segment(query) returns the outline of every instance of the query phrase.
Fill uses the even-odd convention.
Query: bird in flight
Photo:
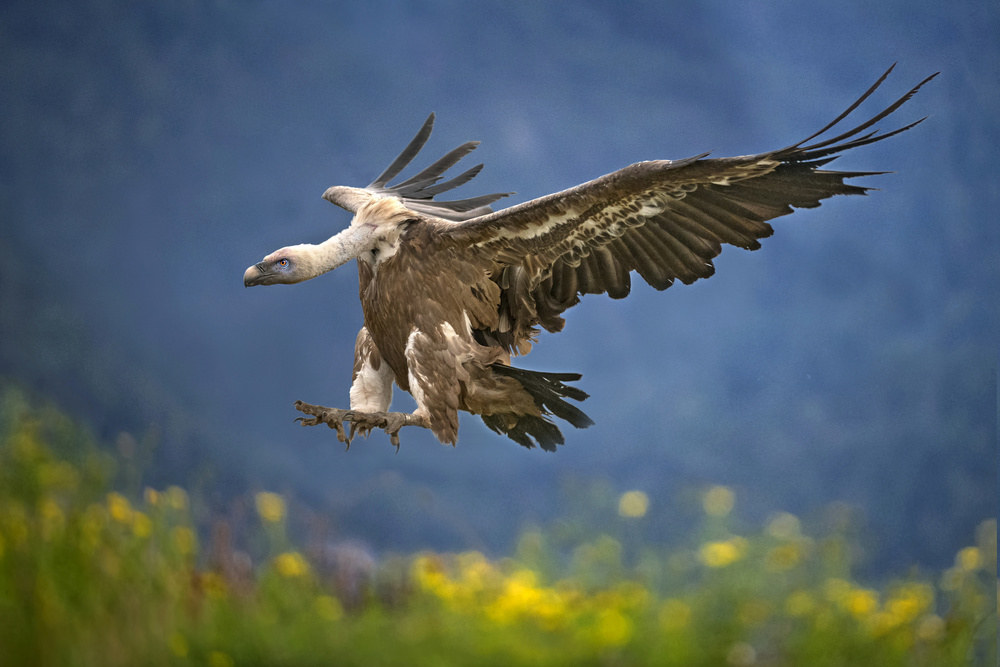
[[[821,130],[786,148],[740,157],[710,158],[707,153],[684,159],[640,162],[575,187],[497,211],[489,206],[511,192],[441,202],[436,196],[471,181],[483,167],[478,165],[442,183],[443,174],[479,144],[466,142],[405,181],[390,185],[427,142],[435,120],[432,113],[412,141],[381,175],[365,188],[331,186],[322,197],[354,214],[351,225],[322,243],[293,245],[276,250],[245,270],[244,286],[299,283],[357,260],[364,324],[356,338],[349,410],[296,402],[303,425],[328,424],[348,446],[353,435],[383,428],[398,448],[398,432],[406,424],[429,428],[441,443],[457,444],[460,410],[478,415],[490,429],[526,447],[553,451],[565,440],[553,417],[583,429],[594,423],[575,403],[588,395],[572,384],[580,374],[530,371],[510,365],[512,357],[528,353],[541,328],[554,334],[564,327],[563,313],[587,294],[605,294],[617,300],[629,295],[633,271],[657,290],[711,276],[723,243],[754,251],[774,231],[767,221],[802,208],[812,208],[833,195],[864,195],[869,188],[848,183],[847,179],[884,173],[824,169],[838,154],[903,133],[924,119],[884,133],[873,127],[909,100],[935,73],[886,108],[855,127],[820,140],[868,98],[892,72],[892,66],[856,102]],[[413,413],[389,412],[393,383],[414,397],[417,407]]]

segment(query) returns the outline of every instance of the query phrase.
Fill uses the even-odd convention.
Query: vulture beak
[[[249,267],[245,272],[244,277],[244,283],[245,287],[260,285],[266,276],[262,264],[262,262]]]

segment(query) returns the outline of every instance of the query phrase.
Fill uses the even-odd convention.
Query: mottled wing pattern
[[[846,183],[844,179],[880,173],[833,171],[821,169],[841,152],[884,139],[909,129],[920,121],[887,133],[864,131],[897,109],[933,76],[923,81],[875,117],[833,138],[809,145],[804,145],[830,129],[863,102],[887,78],[888,70],[863,96],[828,126],[799,143],[777,151],[742,157],[710,159],[702,155],[678,161],[641,162],[576,187],[451,226],[448,233],[474,253],[484,253],[493,258],[507,316],[514,338],[530,336],[530,327],[539,325],[552,332],[563,328],[562,312],[578,303],[580,295],[606,293],[615,299],[629,295],[631,270],[657,289],[666,289],[677,279],[686,284],[713,274],[712,259],[719,254],[724,243],[752,250],[773,231],[767,221],[801,208],[817,207],[823,199],[839,194],[864,194],[869,188]]]

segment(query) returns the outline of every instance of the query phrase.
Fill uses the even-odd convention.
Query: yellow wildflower
[[[534,571],[523,569],[515,572],[505,579],[501,589],[493,600],[483,607],[484,614],[495,622],[503,624],[511,623],[524,618],[531,618],[543,621],[546,627],[553,628],[562,625],[570,614],[572,605],[578,597],[577,590],[568,587],[554,588],[545,587],[537,585],[537,577]],[[475,609],[479,607],[478,602],[470,601]]]
[[[280,574],[287,578],[301,577],[308,573],[309,569],[308,563],[302,555],[296,552],[285,552],[276,557],[274,561],[275,567]]]
[[[541,595],[537,585],[537,575],[531,570],[517,570],[507,580],[504,588],[503,595],[510,607],[518,611],[529,609],[540,600]]]
[[[158,506],[161,500],[160,493],[154,489],[150,487],[146,487],[144,490],[144,497],[147,504],[151,506]]]
[[[278,494],[269,492],[258,492],[255,497],[256,508],[259,515],[264,521],[271,523],[277,523],[284,519],[286,512],[286,507],[285,502],[282,496]]]
[[[642,517],[647,513],[649,505],[649,499],[646,493],[638,490],[632,490],[622,494],[619,500],[618,509],[619,515],[625,518],[638,518]]]
[[[722,568],[740,560],[743,556],[746,546],[746,540],[738,537],[729,540],[710,542],[703,545],[699,551],[699,560],[708,567],[715,568]]]
[[[717,485],[709,488],[704,495],[703,500],[703,507],[705,512],[712,516],[723,517],[729,514],[734,507],[735,499],[735,495],[733,491],[725,486]]]
[[[876,592],[868,589],[852,589],[846,596],[843,602],[844,608],[855,617],[862,618],[871,614],[877,610],[878,606],[878,596]]]
[[[107,500],[108,510],[111,517],[116,521],[123,524],[130,524],[132,520],[132,510],[128,499],[116,492],[108,493]]]
[[[536,617],[543,620],[547,628],[551,629],[559,626],[569,617],[572,603],[576,596],[575,591],[563,590],[558,590],[546,587],[542,592],[541,598],[533,611]]]
[[[897,624],[905,624],[914,620],[933,605],[934,595],[933,588],[927,584],[919,583],[910,583],[901,587],[892,594],[885,604],[885,611],[892,616]]]
[[[481,552],[471,551],[457,555],[456,562],[463,586],[471,592],[477,592],[483,590],[489,583],[493,583],[499,577],[493,566]]]
[[[424,554],[415,558],[411,567],[411,575],[420,587],[426,591],[437,594],[446,582],[447,578],[443,572],[442,566],[439,558],[433,555],[428,555]]]
[[[691,619],[691,608],[684,602],[675,598],[671,598],[664,601],[660,607],[658,617],[659,623],[662,629],[668,632],[674,632],[681,631],[688,627]]]
[[[966,572],[970,572],[979,568],[982,562],[980,551],[977,547],[970,546],[960,550],[956,556],[955,562],[958,569]]]

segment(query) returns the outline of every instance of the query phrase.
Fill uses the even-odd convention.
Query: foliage
[[[589,535],[566,544],[552,529],[525,530],[514,556],[496,559],[477,552],[374,557],[361,547],[342,545],[295,546],[286,531],[296,509],[280,494],[259,491],[250,501],[259,542],[255,559],[232,544],[233,524],[217,519],[209,539],[193,519],[192,499],[182,488],[148,489],[132,497],[112,490],[117,464],[55,410],[32,409],[20,394],[8,391],[0,400],[0,634],[6,665],[203,665],[404,664],[913,665],[995,664],[996,522],[983,522],[973,544],[957,553],[954,566],[938,577],[916,572],[876,585],[852,578],[851,543],[847,521],[820,535],[809,535],[793,514],[776,513],[760,531],[736,534],[730,518],[737,498],[726,486],[711,487],[702,494],[703,525],[685,541],[668,546],[629,540],[629,528],[658,510],[640,489],[622,492],[617,506],[622,535]]]

